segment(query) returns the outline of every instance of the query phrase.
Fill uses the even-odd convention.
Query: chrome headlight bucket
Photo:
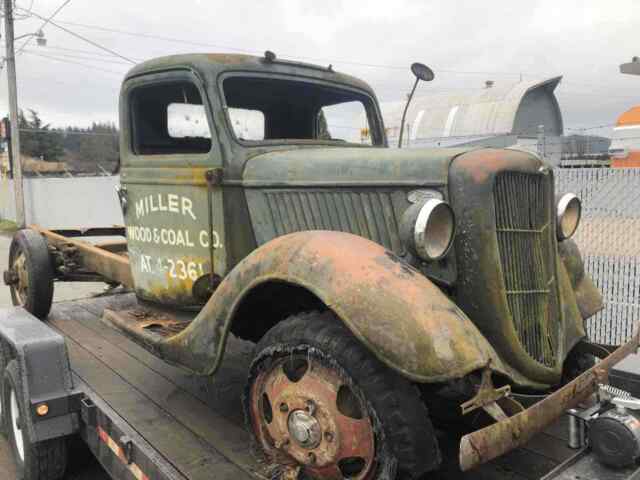
[[[567,193],[560,197],[557,203],[557,226],[556,230],[558,240],[562,241],[571,237],[577,229],[581,218],[581,202],[575,194],[571,193]]]
[[[426,261],[433,261],[443,258],[448,252],[452,244],[455,232],[455,219],[453,211],[447,202],[439,199],[432,198],[421,204],[415,204],[408,208],[403,215],[401,226],[401,233],[403,241],[412,253]]]

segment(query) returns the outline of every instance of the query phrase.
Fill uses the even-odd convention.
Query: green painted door
[[[203,303],[194,297],[193,286],[201,277],[209,278],[212,258],[215,273],[223,273],[226,267],[223,241],[222,192],[220,187],[207,185],[207,171],[223,167],[220,151],[211,126],[211,116],[204,89],[195,75],[186,71],[143,76],[128,82],[122,95],[121,116],[123,127],[121,181],[127,205],[124,213],[131,266],[137,295],[144,299],[170,305],[187,306]]]

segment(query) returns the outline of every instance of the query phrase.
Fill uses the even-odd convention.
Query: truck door
[[[129,80],[124,86],[120,109],[122,133],[121,146],[121,196],[128,242],[128,249],[136,293],[141,298],[167,305],[186,306],[201,304],[203,300],[194,295],[193,286],[202,277],[210,278],[211,270],[222,276],[226,267],[222,242],[223,237],[222,192],[211,180],[223,165],[218,143],[214,133],[211,111],[205,90],[198,77],[189,71],[176,72],[147,75]]]

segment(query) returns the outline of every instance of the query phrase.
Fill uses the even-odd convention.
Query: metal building
[[[473,144],[502,147],[516,145],[544,151],[547,157],[559,156],[562,150],[560,137],[563,133],[563,118],[554,92],[563,77],[559,76],[542,81],[522,81],[517,83],[503,84],[486,83],[485,88],[468,94],[439,93],[422,95],[414,98],[407,114],[403,144],[410,147],[466,145]],[[397,145],[404,102],[395,102],[381,105],[390,145]],[[541,125],[544,130],[544,145],[539,146]],[[423,85],[422,92],[428,91],[431,86]]]

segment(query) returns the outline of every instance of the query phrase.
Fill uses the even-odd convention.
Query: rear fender
[[[362,343],[380,360],[406,377],[417,382],[438,382],[461,377],[490,363],[492,369],[512,377],[518,375],[508,369],[468,317],[426,277],[380,245],[358,236],[339,232],[314,231],[296,233],[276,238],[254,251],[231,271],[189,327],[180,334],[159,344],[161,356],[201,374],[213,374],[220,365],[227,337],[243,299],[255,288],[265,282],[285,282],[307,289],[336,314]],[[260,322],[260,312],[255,312],[250,321]],[[273,302],[288,302],[288,298],[274,298]]]

